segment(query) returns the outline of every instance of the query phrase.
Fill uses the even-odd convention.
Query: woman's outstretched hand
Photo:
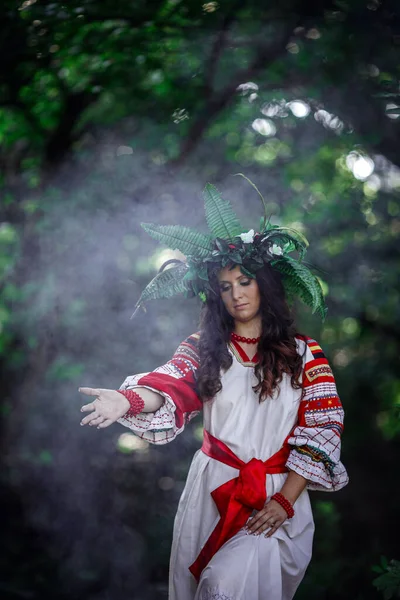
[[[129,410],[130,406],[129,402],[126,397],[117,391],[109,389],[92,388],[86,387],[80,387],[79,391],[87,396],[96,397],[89,404],[83,405],[80,412],[89,412],[91,413],[82,419],[81,425],[97,426],[99,428],[104,428],[109,426],[120,418]]]
[[[271,499],[264,507],[264,508],[252,517],[247,523],[246,528],[249,534],[260,535],[268,530],[264,537],[270,537],[282,524],[286,520],[288,515],[283,507],[277,502]]]

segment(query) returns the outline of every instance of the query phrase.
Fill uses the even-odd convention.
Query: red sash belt
[[[217,551],[244,526],[254,509],[260,510],[264,507],[266,500],[266,474],[284,473],[289,470],[285,467],[289,454],[290,448],[286,441],[280,450],[264,462],[253,457],[247,464],[241,460],[222,442],[204,430],[202,451],[209,456],[229,466],[239,470],[239,476],[223,484],[211,493],[220,514],[220,519],[195,561],[189,568],[191,572],[198,581],[203,570]]]

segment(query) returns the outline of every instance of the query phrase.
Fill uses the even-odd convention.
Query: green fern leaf
[[[272,226],[267,230],[269,231],[273,230],[283,232],[281,233],[286,233],[292,237],[296,239],[307,247],[309,246],[309,243],[307,239],[300,231],[293,229],[289,227],[281,226],[279,226],[275,225],[277,226]]]
[[[183,253],[185,256],[206,257],[213,251],[212,238],[209,236],[196,231],[189,228],[177,225],[167,226],[160,226],[149,223],[140,223],[144,230],[152,237],[166,246],[174,250],[176,249]]]
[[[241,234],[243,230],[237,217],[233,210],[229,201],[223,199],[214,185],[208,183],[205,187],[203,194],[205,206],[205,211],[207,223],[210,231],[214,237],[231,241],[237,236]]]
[[[184,278],[188,271],[188,266],[185,264],[179,264],[177,265],[166,269],[153,278],[143,291],[136,305],[136,308],[140,307],[146,302],[153,299],[168,298],[180,293],[184,293],[188,288]]]
[[[302,301],[307,305],[311,307],[313,313],[318,312],[324,321],[327,310],[321,286],[318,280],[305,265],[289,257],[276,260],[270,262],[273,266],[282,273],[285,290],[289,299],[299,296]]]

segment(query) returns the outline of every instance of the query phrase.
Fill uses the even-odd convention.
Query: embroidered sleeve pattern
[[[315,490],[335,491],[340,489],[348,483],[348,475],[343,465],[340,461],[341,437],[343,426],[344,413],[341,402],[338,396],[334,376],[327,360],[321,348],[315,340],[306,337],[307,348],[306,361],[303,373],[303,395],[299,410],[298,423],[288,441],[292,448],[286,465],[290,469],[297,472],[309,481],[308,489]]]
[[[156,444],[164,444],[173,440],[178,434],[182,432],[186,424],[202,410],[202,403],[195,390],[195,376],[199,363],[198,348],[199,334],[192,335],[180,344],[171,360],[164,365],[157,368],[152,372],[127,377],[119,389],[134,389],[138,387],[143,387],[160,394],[164,397],[164,403],[157,411],[150,413],[141,413],[133,417],[123,417],[118,420],[119,423],[133,430],[135,434],[147,441]]]

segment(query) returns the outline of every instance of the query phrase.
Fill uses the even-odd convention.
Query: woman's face
[[[258,285],[256,280],[245,275],[241,271],[239,265],[231,270],[227,267],[221,270],[218,275],[219,287],[222,300],[229,314],[233,317],[235,321],[248,322],[255,318],[259,314],[260,304],[260,294]]]

